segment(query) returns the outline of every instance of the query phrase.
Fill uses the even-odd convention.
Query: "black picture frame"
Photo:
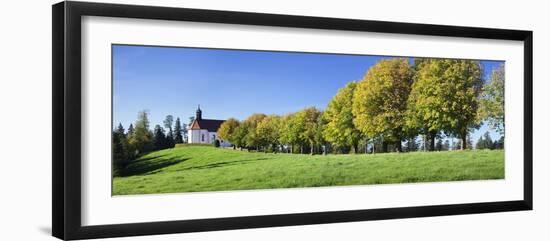
[[[511,30],[392,22],[284,15],[176,8],[66,1],[52,5],[53,38],[52,43],[53,114],[52,185],[52,235],[61,239],[80,239],[206,231],[330,223],[450,215],[527,210],[532,210],[533,199],[532,184],[532,118],[533,114],[532,81],[533,52],[532,31]],[[82,226],[81,221],[81,90],[81,20],[82,16],[95,16],[184,21],[306,28],[317,29],[358,31],[435,36],[444,36],[524,41],[524,49],[524,188],[523,199],[509,201],[409,207],[288,214],[155,222],[120,224],[91,226]]]

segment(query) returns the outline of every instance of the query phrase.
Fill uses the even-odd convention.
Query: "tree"
[[[174,120],[172,115],[168,115],[164,118],[166,119],[163,122],[164,126],[168,131],[167,133],[169,134],[173,132],[172,128]]]
[[[256,131],[257,136],[260,138],[260,142],[267,146],[271,150],[276,152],[280,144],[279,142],[280,136],[281,125],[282,121],[280,116],[274,115],[269,115],[260,121],[257,126]]]
[[[504,136],[502,136],[497,140],[495,140],[494,145],[494,149],[504,149]]]
[[[135,130],[134,129],[133,124],[130,124],[128,128],[127,134],[127,138],[129,138],[133,135]]]
[[[475,149],[479,150],[484,149],[486,148],[485,143],[483,139],[483,136],[480,136],[477,141],[476,144],[476,145]]]
[[[504,101],[505,97],[504,94],[505,74],[504,65],[500,65],[496,70],[493,70],[490,78],[490,82],[486,84],[483,88],[480,100],[479,119],[487,121],[489,127],[497,131],[499,134],[504,135],[504,123],[505,119],[504,112]]]
[[[407,126],[413,128],[426,135],[430,141],[430,149],[433,150],[434,145],[434,141],[439,132],[443,131],[448,135],[457,135],[461,140],[461,149],[466,149],[469,130],[478,127],[476,120],[476,116],[478,107],[478,99],[482,83],[481,78],[481,66],[479,61],[467,60],[433,59],[423,61],[418,67],[408,103]]]
[[[314,154],[315,148],[318,145],[317,141],[316,136],[319,127],[319,119],[322,114],[323,113],[314,107],[310,107],[296,113],[296,119],[299,123],[300,129],[304,129],[300,134],[300,138],[302,142],[309,144],[310,148],[310,154]],[[303,150],[300,151],[303,153]]]
[[[222,139],[228,141],[233,144],[234,150],[236,147],[235,143],[238,142],[235,135],[236,131],[240,124],[239,121],[233,118],[230,118],[223,122],[217,132],[218,136]]]
[[[300,122],[297,118],[296,113],[291,113],[283,116],[281,120],[282,124],[280,136],[280,143],[285,144],[290,147],[290,153],[295,153],[294,145],[301,145],[300,140],[300,135],[304,130],[304,129]]]
[[[355,126],[360,130],[362,134],[371,137],[382,137],[384,141],[384,149],[386,149],[387,143],[391,142],[395,143],[396,151],[401,151],[401,145],[402,135],[405,125],[405,118],[407,107],[407,101],[411,88],[413,72],[406,58],[395,58],[388,60],[381,60],[369,69],[365,77],[357,85],[353,98],[353,103],[352,112],[355,117],[354,122]]]
[[[215,139],[212,143],[214,147],[219,148],[220,146],[220,141],[217,139]]]
[[[450,149],[450,142],[447,138],[443,144],[442,149],[442,150],[447,151],[451,150]]]
[[[354,117],[352,112],[353,96],[357,83],[351,82],[339,90],[329,103],[322,116],[325,123],[322,129],[322,137],[329,142],[333,143],[339,147],[350,146],[354,147],[354,153],[358,153],[358,144],[361,137],[361,133],[355,126],[353,122]]]
[[[124,166],[127,156],[127,141],[123,126],[119,123],[118,127],[112,132],[112,142],[113,152],[112,156],[113,160],[113,167],[114,175],[119,175]]]
[[[497,142],[493,142],[493,141],[489,133],[490,132],[485,132],[483,136],[480,136],[476,144],[476,149],[495,149],[495,143]]]
[[[411,152],[419,150],[420,146],[418,142],[416,137],[408,137],[406,141],[406,151]]]
[[[179,118],[180,117],[176,118],[174,129],[174,142],[177,143],[183,143],[183,135],[184,131],[182,128],[182,126]]]
[[[248,135],[249,129],[249,123],[245,122],[241,122],[236,128],[232,136],[232,140],[230,140],[230,142],[241,149],[246,146],[246,136]]]
[[[135,124],[135,129],[129,140],[129,144],[135,148],[139,154],[152,150],[154,146],[153,143],[153,135],[149,129],[149,125],[148,112],[146,111],[140,111],[138,114],[138,118]]]
[[[442,138],[437,138],[436,148],[434,148],[438,151],[442,151],[443,149],[443,143]]]
[[[166,136],[166,141],[167,147],[171,148],[174,147],[175,142],[174,133],[173,129],[172,128],[174,121],[173,116],[171,115],[167,115],[164,121],[163,120],[164,127],[168,130]]]
[[[470,134],[468,134],[466,138],[466,147],[463,148],[466,149],[471,150],[473,148],[473,144]],[[462,149],[464,145],[461,145],[461,147]]]
[[[248,131],[245,137],[245,141],[247,146],[250,147],[254,147],[258,151],[261,145],[266,143],[261,143],[262,139],[261,137],[257,135],[256,129],[258,125],[266,116],[265,114],[257,113],[250,115],[245,121]]]
[[[165,130],[159,125],[155,125],[154,132],[153,141],[154,145],[154,149],[157,150],[168,148],[170,143],[168,141],[165,134]]]

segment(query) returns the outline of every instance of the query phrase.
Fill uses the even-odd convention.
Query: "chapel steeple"
[[[200,104],[199,104],[197,109],[196,111],[196,115],[195,119],[197,120],[201,120],[202,118],[202,112],[200,108]]]

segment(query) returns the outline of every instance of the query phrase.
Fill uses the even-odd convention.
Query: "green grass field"
[[[258,153],[227,149],[222,149],[206,146],[185,146],[150,153],[133,162],[124,171],[122,176],[113,178],[113,195],[166,193],[237,190],[351,185],[454,181],[469,180],[504,179],[504,151],[500,150],[428,152],[343,155],[314,155]]]

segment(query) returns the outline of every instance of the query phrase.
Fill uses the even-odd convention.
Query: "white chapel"
[[[230,143],[219,138],[217,132],[222,123],[226,120],[204,119],[202,117],[202,111],[199,104],[197,109],[195,118],[192,123],[189,124],[188,129],[188,143],[212,144],[215,140],[219,140],[221,146],[230,146]]]

